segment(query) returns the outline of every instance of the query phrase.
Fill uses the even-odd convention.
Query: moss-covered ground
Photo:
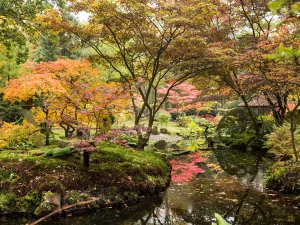
[[[42,200],[43,193],[48,192],[56,193],[62,195],[62,204],[70,204],[94,197],[103,196],[102,206],[116,204],[130,204],[144,197],[158,193],[165,189],[168,184],[170,177],[169,167],[163,157],[152,152],[146,151],[137,151],[111,144],[106,143],[102,143],[97,146],[97,150],[91,153],[90,168],[83,167],[82,153],[74,153],[58,158],[46,156],[46,152],[58,146],[52,146],[31,150],[6,150],[0,151],[0,212],[34,212]]]

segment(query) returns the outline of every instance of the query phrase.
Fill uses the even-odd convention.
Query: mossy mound
[[[273,165],[269,170],[269,175],[267,181],[267,187],[274,190],[289,193],[293,193],[300,194],[300,164],[299,162],[289,161],[281,161],[283,162],[278,162]]]
[[[73,153],[67,157],[58,158],[46,156],[48,151],[57,147],[54,146],[32,151],[10,150],[0,151],[0,212],[34,212],[43,201],[42,193],[47,192],[58,193],[62,198],[62,204],[68,204],[101,196],[103,196],[103,201],[99,201],[98,207],[110,206],[115,204],[122,205],[127,205],[137,201],[142,198],[159,193],[167,187],[170,179],[170,170],[166,162],[161,155],[148,151],[137,151],[116,145],[106,143],[102,143],[97,146],[97,150],[91,154],[91,162],[89,168],[83,167],[82,153]]]

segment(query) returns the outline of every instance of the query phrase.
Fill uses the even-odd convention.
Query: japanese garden
[[[142,225],[272,225],[300,225],[300,3],[296,0],[66,0],[0,0],[0,224],[53,225],[131,224]]]

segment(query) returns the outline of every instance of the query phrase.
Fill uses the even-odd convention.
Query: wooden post
[[[89,167],[90,157],[90,152],[84,151],[83,153],[84,161],[84,165],[85,167]]]

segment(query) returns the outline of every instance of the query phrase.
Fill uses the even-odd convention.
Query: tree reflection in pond
[[[227,219],[231,224],[240,225],[300,225],[299,215],[300,210],[291,203],[292,199],[289,197],[266,191],[263,184],[264,164],[266,163],[261,163],[261,157],[256,157],[250,156],[246,153],[232,153],[233,155],[237,154],[240,159],[234,159],[229,151],[220,151],[198,154],[196,158],[184,156],[180,159],[176,158],[177,161],[184,160],[188,163],[193,163],[194,166],[198,165],[199,170],[195,169],[194,177],[188,179],[184,182],[172,182],[162,199],[156,199],[148,200],[132,207],[121,210],[115,210],[109,209],[92,214],[84,217],[71,218],[58,220],[47,221],[41,224],[48,225],[58,224],[71,225],[105,225],[203,225],[210,225],[214,217],[214,213],[218,213]],[[24,224],[27,222],[18,222],[14,221],[9,223],[1,221],[1,225]],[[208,158],[205,162],[203,158]],[[197,171],[206,171],[202,173]]]

